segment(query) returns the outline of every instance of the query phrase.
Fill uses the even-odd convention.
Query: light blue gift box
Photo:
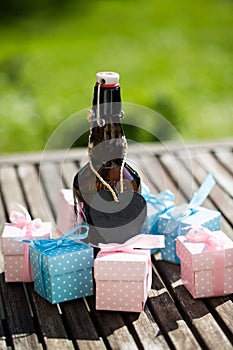
[[[200,206],[200,205],[207,197],[215,184],[215,181],[210,173],[197,192],[193,196],[189,204],[184,204],[170,209],[159,217],[158,222],[157,234],[161,234],[165,235],[165,248],[161,248],[161,254],[163,259],[172,262],[180,264],[180,260],[176,254],[176,240],[177,236],[184,235],[188,232],[191,226],[196,225],[202,226],[207,228],[212,231],[220,230],[221,226],[221,213],[217,211],[208,209]]]
[[[71,234],[75,230],[71,230],[68,234],[59,239],[41,240],[36,240],[30,243],[30,257],[32,265],[34,277],[34,290],[44,298],[53,304],[62,302],[87,296],[93,295],[93,266],[94,262],[93,253],[93,248],[85,243],[84,243],[77,239],[84,239],[88,236],[84,234]],[[78,227],[89,228],[85,224]]]
[[[164,213],[169,209],[175,206],[174,205],[175,196],[170,190],[166,190],[159,193],[155,195],[150,192],[148,187],[142,182],[141,189],[141,194],[146,201],[147,207],[147,215],[143,224],[141,228],[140,233],[149,234],[157,234],[158,228],[158,220],[160,215]],[[160,249],[151,249],[151,254],[156,253]]]

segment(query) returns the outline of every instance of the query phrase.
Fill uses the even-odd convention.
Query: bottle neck
[[[92,122],[90,136],[89,140],[90,152],[93,162],[102,163],[123,159],[127,145],[120,119],[122,114],[121,103],[120,88],[119,84],[104,86],[97,84],[94,89]],[[99,121],[103,122],[103,126]]]
[[[100,125],[97,118],[101,119],[101,124],[120,123],[120,119],[122,115],[122,105],[121,100],[120,87],[119,83],[117,84],[109,85],[96,83],[94,90],[92,110],[93,112],[92,124],[92,128]]]

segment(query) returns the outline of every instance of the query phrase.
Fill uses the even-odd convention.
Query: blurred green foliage
[[[114,70],[121,74],[122,97],[124,102],[135,103],[157,110],[173,124],[184,139],[220,138],[233,135],[232,110],[233,112],[232,85],[233,67],[232,63],[233,41],[232,33],[233,25],[233,3],[229,0],[188,1],[184,0],[148,0],[104,1],[45,0],[37,2],[26,0],[10,0],[0,3],[0,36],[1,40],[0,59],[0,148],[2,152],[29,151],[43,149],[52,132],[70,115],[91,105],[96,72],[104,70]],[[164,125],[154,126],[146,118],[142,118],[142,126],[150,130],[151,134],[127,126],[126,135],[144,141],[153,139],[153,134],[159,132],[165,138],[173,138]],[[86,145],[86,137],[80,137],[79,144]],[[129,121],[133,121],[133,116],[126,116]],[[88,126],[87,121],[79,120]],[[74,128],[79,128],[78,121]]]

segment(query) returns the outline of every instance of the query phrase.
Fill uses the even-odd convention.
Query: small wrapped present
[[[123,244],[113,244],[99,245],[101,249],[96,258],[94,264],[94,275],[96,283],[96,309],[103,310],[141,312],[144,308],[151,285],[152,268],[151,264],[150,249],[154,247],[160,247],[164,246],[164,236],[144,235],[140,234],[130,239]],[[140,247],[142,249],[135,249]]]
[[[201,225],[211,230],[219,230],[221,226],[221,213],[217,211],[208,209],[200,206],[204,201],[207,197],[215,184],[215,180],[213,178],[211,174],[209,174],[197,192],[193,196],[189,204],[184,204],[170,209],[165,213],[160,216],[158,220],[158,234],[165,234],[165,248],[161,249],[162,258],[171,262],[180,263],[180,259],[178,257],[176,253],[176,238],[181,235],[185,235],[187,233],[189,225]]]
[[[89,227],[86,225],[82,225],[74,228],[61,238],[57,239],[43,240],[35,240],[30,243],[30,256],[32,264],[34,276],[34,290],[44,298],[53,304],[58,303],[91,295],[93,294],[93,275],[92,271],[93,265],[93,248],[90,246],[80,241],[87,238]],[[74,234],[77,230],[85,228],[85,233],[77,234],[79,233]]]
[[[194,298],[217,296],[222,296],[228,294],[233,293],[233,241],[225,234],[221,231],[216,231],[212,232],[203,227],[197,227],[193,226],[189,231],[186,236],[179,236],[177,239],[177,254],[181,261],[181,277],[185,286]]]
[[[68,232],[70,230],[76,225],[81,225],[84,220],[83,207],[83,203],[79,202],[78,204],[77,217],[75,221],[74,214],[74,206],[73,191],[70,189],[61,189],[59,193],[58,204],[56,222],[58,234],[61,236]]]
[[[170,190],[166,190],[155,195],[150,192],[148,187],[143,183],[142,182],[141,189],[141,194],[144,198],[146,200],[147,208],[147,215],[145,220],[141,228],[140,233],[149,234],[155,234],[157,233],[158,221],[159,216],[166,212],[167,210],[172,208],[174,205],[175,196]],[[150,251],[152,255],[160,249],[154,249]]]
[[[39,218],[31,220],[31,217],[27,211],[23,206],[19,205],[22,211],[23,212],[13,211],[10,214],[10,219],[11,223],[6,223],[1,237],[2,251],[4,258],[5,282],[33,282],[33,276],[31,268],[29,253],[29,243],[22,242],[22,240],[29,239],[31,240],[40,238],[49,239],[52,231],[52,222],[42,222]]]

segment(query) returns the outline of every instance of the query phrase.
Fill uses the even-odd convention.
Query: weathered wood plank
[[[232,149],[230,150],[223,149],[219,148],[215,149],[214,148],[214,153],[220,163],[221,162],[233,175],[233,156]]]
[[[233,345],[233,303],[229,296],[225,296],[225,297],[211,298],[206,299],[205,302],[211,312],[218,321],[219,324],[226,334]]]
[[[15,350],[22,350],[29,349],[42,350],[42,345],[39,343],[36,330],[34,326],[33,320],[31,316],[30,311],[25,295],[22,283],[5,283],[4,280],[3,273],[0,276],[0,285],[3,301],[4,311],[6,319],[6,323],[8,330],[9,334],[11,334],[11,339],[12,345]]]
[[[49,204],[45,195],[43,187],[39,180],[38,172],[34,166],[30,164],[20,164],[18,167],[18,172],[20,180],[26,195],[27,201],[30,207],[30,211],[33,217],[40,217],[44,221],[52,221],[53,217]]]
[[[63,181],[65,188],[69,188],[72,189],[73,185],[73,179],[78,170],[78,167],[72,162],[67,162],[62,164],[61,172],[63,179]]]
[[[20,204],[26,206],[26,203],[24,198],[23,193],[20,187],[20,184],[17,177],[16,169],[12,166],[11,166],[5,165],[7,166],[1,166],[0,169],[0,179],[1,185],[2,195],[4,199],[8,213],[8,215],[10,211],[14,209],[19,209],[16,204]]]
[[[33,312],[38,328],[37,333],[39,333],[41,337],[43,342],[48,350],[55,350],[53,349],[61,350],[65,349],[69,350],[73,350],[74,348],[71,340],[68,339],[68,336],[63,323],[61,315],[59,314],[57,306],[51,304],[36,293],[33,288],[33,284],[28,284],[27,288]]]
[[[147,305],[146,305],[143,312],[139,313],[124,313],[123,317],[127,325],[131,332],[134,336],[134,338],[138,338],[139,347],[146,350],[147,349],[154,350],[161,349],[169,349],[169,346],[166,341],[163,335],[162,335],[159,327],[155,321]]]
[[[6,350],[7,348],[6,336],[4,330],[2,322],[2,319],[0,322],[0,350]]]
[[[128,329],[123,320],[119,312],[101,311],[95,309],[94,297],[86,297],[87,301],[90,307],[91,313],[96,326],[97,327],[102,338],[107,343],[106,346],[112,349],[127,350],[132,350],[137,349],[137,345],[131,334]]]
[[[148,182],[150,189],[152,193],[156,193],[162,191],[167,190],[167,189],[174,193],[175,197],[175,203],[178,204],[182,203],[185,200],[183,196],[175,185],[170,176],[165,169],[163,165],[158,158],[151,154],[142,155],[138,154],[139,155],[135,156],[138,162],[143,170],[144,176],[146,180],[145,183]]]
[[[55,217],[56,217],[56,213],[57,209],[59,192],[61,188],[64,188],[64,184],[62,180],[61,174],[59,173],[57,168],[57,164],[52,162],[50,163],[42,163],[39,169],[42,183],[44,187],[46,195],[49,201],[52,210]]]
[[[215,159],[212,154],[208,153],[209,154],[205,154],[205,158],[201,153],[197,152],[195,158],[201,165],[201,166],[209,172],[211,172],[216,179],[219,185],[232,197],[233,197],[233,178],[231,174]]]
[[[163,163],[170,175],[173,179],[174,180],[179,191],[184,194],[185,198],[186,198],[186,202],[189,202],[192,197],[194,193],[198,188],[197,184],[193,176],[192,172],[189,172],[184,166],[181,162],[179,158],[174,156],[171,158],[170,154],[165,154],[160,157],[161,162]],[[190,167],[192,167],[192,164],[190,164]],[[191,160],[188,161],[191,162]]]
[[[207,152],[211,151],[216,148],[232,150],[233,138],[228,139],[210,140],[206,140],[190,142],[185,142],[185,143],[174,141],[166,141],[166,143],[155,142],[151,143],[140,144],[140,146],[136,145],[129,145],[129,153],[142,153],[142,145],[146,148],[150,149],[151,152],[158,154],[167,153],[168,150],[172,150],[172,152],[185,151],[189,151],[199,149],[203,150]],[[53,161],[57,162],[66,161],[76,161],[87,157],[87,147],[79,147],[68,150],[70,151],[68,153],[66,149],[51,150],[47,150],[45,155],[40,151],[36,152],[32,152],[9,154],[4,154],[0,155],[0,162],[3,164],[17,164],[21,162],[37,163],[38,165],[44,158],[47,161]]]
[[[86,308],[84,300],[82,298],[66,303],[61,303],[60,305],[62,312],[65,324],[66,324],[69,331],[69,336],[77,345],[80,350],[85,350],[87,349],[92,350],[102,350],[106,349],[105,345],[98,335],[97,331],[90,316],[90,314]]]
[[[170,347],[177,349],[201,349],[197,341],[186,323],[174,304],[174,302],[167,291],[166,288],[156,274],[153,273],[152,286],[149,297],[148,302],[150,308],[155,320],[156,320]]]
[[[154,261],[155,265],[159,272],[169,291],[174,299],[176,304],[183,316],[186,321],[190,326],[193,332],[196,336],[203,344],[207,349],[216,350],[216,344],[221,344],[221,349],[232,349],[232,345],[229,340],[204,303],[202,299],[193,299],[192,297],[183,285],[180,276],[180,266],[176,264],[171,263],[160,260],[161,261]]]

